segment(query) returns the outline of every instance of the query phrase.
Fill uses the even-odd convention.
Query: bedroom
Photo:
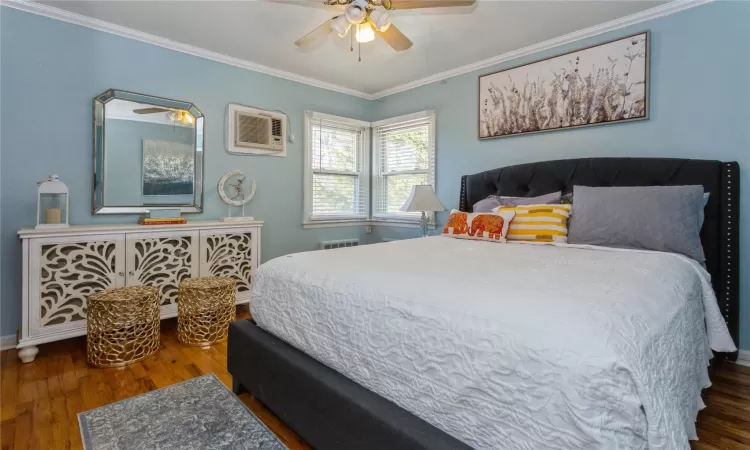
[[[685,270],[667,273],[667,260],[642,261],[646,253],[602,251],[477,241],[440,236],[452,209],[468,210],[490,194],[528,198],[607,181],[617,187],[617,170],[628,174],[627,185],[702,184],[708,194],[702,248],[734,344],[738,363],[715,363],[710,372],[714,387],[702,391],[707,407],[698,415],[696,448],[742,448],[748,445],[749,371],[740,364],[750,359],[750,309],[747,292],[748,266],[744,222],[729,222],[747,214],[748,112],[750,61],[748,54],[750,6],[747,2],[479,2],[475,5],[391,11],[392,26],[413,41],[413,48],[397,51],[384,39],[358,43],[354,26],[341,39],[332,31],[306,48],[296,48],[295,41],[345,9],[307,2],[192,2],[190,8],[176,8],[172,2],[47,2],[3,1],[0,11],[0,77],[2,129],[0,163],[0,334],[2,338],[2,444],[8,448],[82,446],[78,414],[212,373],[225,385],[249,376],[295,376],[311,397],[265,398],[257,392],[237,397],[252,410],[248,423],[258,417],[290,448],[347,448],[333,443],[368,435],[380,416],[362,418],[355,409],[365,395],[376,404],[384,399],[400,405],[392,417],[431,438],[481,448],[569,448],[590,433],[564,428],[571,423],[563,413],[528,416],[542,420],[559,417],[568,439],[530,447],[524,436],[501,444],[491,439],[505,427],[462,435],[457,424],[469,429],[510,410],[490,409],[495,416],[460,416],[457,423],[428,412],[441,405],[404,392],[397,375],[385,393],[358,374],[316,355],[333,374],[357,381],[354,400],[313,388],[316,379],[296,372],[258,370],[248,374],[232,363],[232,351],[245,355],[253,345],[230,335],[228,342],[204,348],[187,346],[178,340],[176,287],[163,305],[159,349],[153,356],[120,369],[96,369],[86,364],[85,293],[72,303],[77,313],[59,310],[64,318],[49,319],[28,261],[37,246],[111,237],[116,256],[110,279],[115,287],[130,286],[131,236],[162,233],[171,239],[179,235],[191,258],[186,276],[203,276],[205,231],[237,228],[253,238],[246,255],[228,265],[260,276],[260,285],[238,287],[237,302],[247,303],[251,292],[261,300],[250,308],[264,308],[279,289],[265,275],[303,265],[302,273],[329,275],[320,258],[329,258],[360,289],[398,298],[420,282],[432,308],[458,313],[444,298],[489,292],[480,269],[463,274],[483,259],[455,256],[471,249],[525,252],[511,257],[530,261],[529,252],[572,250],[557,263],[578,264],[578,273],[558,273],[524,283],[507,274],[533,272],[535,268],[497,263],[498,278],[514,295],[534,284],[539,292],[569,275],[577,299],[593,291],[581,283],[583,267],[596,274],[594,261],[659,267],[658,275],[640,272],[618,278],[654,281],[687,277]],[[136,224],[143,208],[125,215],[95,214],[96,188],[94,99],[111,89],[153,97],[143,103],[174,99],[197,107],[192,123],[171,104],[157,104],[169,125],[170,133],[205,127],[188,145],[201,141],[202,165],[191,166],[193,186],[201,185],[200,212],[183,211],[188,223],[152,228]],[[648,104],[639,120],[493,138],[482,138],[480,82],[506,80],[514,69],[562,55],[578,55],[647,32],[649,53],[642,73]],[[282,118],[285,157],[229,152],[229,105],[252,107]],[[317,323],[338,329],[348,323],[351,342],[368,341],[374,349],[410,340],[427,312],[403,309],[387,334],[373,335],[372,317],[347,308],[338,311],[351,315],[342,325],[331,315]],[[416,121],[429,155],[410,173],[386,175],[379,157],[388,144],[376,139]],[[56,173],[69,190],[69,216],[50,220],[70,223],[70,228],[35,229],[40,203],[37,183]],[[592,158],[640,158],[586,163],[574,170],[562,163],[514,173],[513,186],[493,185],[490,190],[462,191],[462,177],[524,164]],[[358,179],[340,191],[354,207],[346,217],[315,217],[313,178]],[[430,238],[420,239],[420,212],[400,213],[412,184],[433,178],[435,197],[446,211],[428,212]],[[347,158],[363,164],[323,168],[311,149],[322,150],[322,131],[332,128],[356,144]],[[547,304],[524,330],[548,325],[551,337],[559,322],[576,323],[575,303]],[[635,439],[653,416],[637,412],[645,397],[632,409],[611,410],[621,420],[631,411],[628,448],[657,443],[657,435]],[[223,200],[237,175],[219,188],[221,178],[237,169],[248,179],[245,206],[234,206]],[[400,448],[438,448],[389,423],[379,436],[408,439]],[[699,164],[668,179],[677,168],[641,158],[678,158]],[[382,195],[387,177],[396,175],[405,180],[395,196]],[[143,185],[140,160],[133,169],[119,164],[112,168]],[[322,412],[328,404],[335,412],[314,417],[291,400]],[[729,162],[734,184],[711,161]],[[451,321],[433,316],[448,340]],[[487,314],[527,314],[519,307],[502,311],[486,309]],[[517,337],[530,345],[539,336],[519,330]],[[218,222],[226,217],[253,216],[257,221]],[[325,312],[304,310],[297,303],[292,311],[312,317]],[[472,397],[464,394],[448,406],[469,405]],[[358,247],[312,252],[324,246],[354,246]],[[237,318],[246,325],[247,307],[242,305]],[[478,392],[499,394],[487,385],[477,385]],[[437,347],[425,355],[449,358]],[[386,439],[374,448],[399,448]],[[311,337],[296,343],[320,348]],[[620,284],[609,287],[624,292],[635,287]],[[578,327],[569,342],[587,335]],[[314,287],[295,285],[298,295]],[[534,360],[525,352],[518,364]],[[341,390],[351,386],[333,377]],[[446,247],[422,248],[429,241]],[[449,274],[467,279],[453,284]],[[420,361],[417,352],[403,363]],[[483,368],[476,360],[466,367]],[[689,423],[681,429],[690,438]],[[509,418],[525,417],[517,410]]]

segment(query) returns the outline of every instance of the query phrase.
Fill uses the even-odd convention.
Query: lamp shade
[[[385,32],[390,27],[391,23],[391,18],[387,10],[381,7],[372,10],[369,16],[371,22],[376,29],[381,32]]]
[[[356,26],[355,40],[359,43],[365,43],[373,41],[375,37],[374,31],[369,23],[364,23]]]
[[[431,185],[414,185],[407,200],[400,210],[406,212],[425,212],[444,211],[445,209],[441,202],[438,199]]]
[[[347,34],[351,26],[347,19],[343,14],[334,18],[331,22],[331,29],[338,34],[342,38]]]
[[[353,0],[346,8],[344,14],[351,25],[356,25],[362,23],[366,19],[367,15],[367,10],[368,4],[367,0]]]

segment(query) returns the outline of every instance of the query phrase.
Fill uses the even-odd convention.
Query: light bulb
[[[342,38],[346,35],[349,30],[351,26],[345,15],[341,15],[336,17],[332,20],[331,25],[332,30],[338,34]]]
[[[355,38],[358,43],[364,43],[373,41],[375,39],[375,35],[373,30],[369,23],[365,23],[363,24],[357,25],[356,33]]]

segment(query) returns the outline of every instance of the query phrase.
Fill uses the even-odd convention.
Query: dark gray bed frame
[[[230,328],[228,347],[228,370],[232,374],[235,392],[249,391],[313,447],[323,449],[469,449],[466,445],[380,396],[359,385],[261,329],[251,320],[234,322]],[[490,195],[535,196],[559,190],[570,193],[574,185],[601,186],[686,185],[700,184],[711,194],[705,210],[705,222],[701,234],[708,269],[723,314],[733,338],[738,343],[739,323],[739,167],[736,162],[656,158],[590,158],[540,162],[507,167],[462,177],[459,203],[461,211],[471,211],[472,205]],[[736,360],[737,353],[718,354],[718,359]]]

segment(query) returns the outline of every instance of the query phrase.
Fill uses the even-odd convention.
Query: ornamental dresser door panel
[[[107,288],[123,286],[125,282],[124,271],[124,235],[90,235],[66,237],[32,239],[29,251],[29,331],[32,336],[61,333],[73,330],[86,330],[86,299],[88,295]]]
[[[130,233],[126,235],[126,258],[127,286],[143,285],[154,286],[160,289],[162,317],[168,317],[176,315],[177,296],[179,283],[184,279],[198,276],[198,231],[172,232],[136,233]]]
[[[200,230],[200,276],[217,276],[234,278],[237,283],[237,304],[248,303],[250,299],[253,272],[259,258],[258,247],[260,240],[260,227],[249,227],[243,228]]]

